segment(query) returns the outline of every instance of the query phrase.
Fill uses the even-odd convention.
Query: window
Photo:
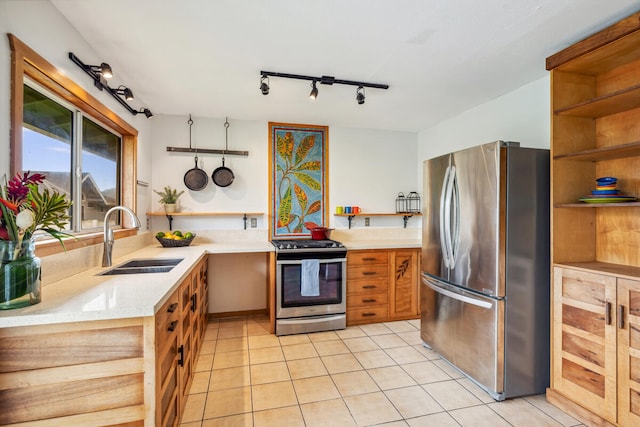
[[[78,246],[102,241],[101,226],[105,211],[112,206],[120,204],[136,209],[136,156],[137,130],[130,125],[77,84],[14,36],[8,34],[12,55],[10,176],[29,170],[43,172],[47,177],[47,184],[67,193],[74,201],[70,230],[78,232]],[[61,250],[57,244],[43,254],[55,253]],[[115,236],[134,234],[135,230],[124,230]],[[76,243],[70,242],[67,249],[75,247]]]
[[[21,170],[41,173],[47,176],[43,186],[55,189],[67,195],[73,202],[69,229],[77,232],[102,227],[104,215],[109,208],[120,204],[119,180],[121,159],[121,137],[92,121],[82,112],[60,101],[54,100],[50,94],[44,95],[44,90],[25,83],[23,96],[22,161]],[[75,170],[79,170],[78,175],[71,172]],[[79,132],[73,131],[79,128]]]

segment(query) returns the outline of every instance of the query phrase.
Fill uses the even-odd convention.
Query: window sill
[[[103,232],[93,232],[91,233],[77,235],[75,239],[71,238],[67,238],[63,239],[64,247],[56,239],[47,239],[36,242],[36,256],[40,257],[44,257],[60,253],[71,250],[98,244],[102,244],[104,240]],[[134,228],[129,228],[127,229],[113,230],[115,240],[136,235],[138,230]]]

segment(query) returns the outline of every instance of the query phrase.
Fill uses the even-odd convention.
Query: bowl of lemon
[[[193,240],[197,236],[191,232],[182,233],[181,231],[177,230],[176,231],[160,232],[156,233],[156,239],[160,242],[163,247],[182,247],[189,246]]]

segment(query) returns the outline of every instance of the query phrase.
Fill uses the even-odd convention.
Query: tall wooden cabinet
[[[598,177],[613,176],[618,178],[618,188],[626,195],[640,197],[640,12],[548,58],[546,67],[551,73],[551,125],[552,185],[551,252],[553,268],[552,295],[552,361],[551,384],[547,394],[548,400],[592,425],[640,425],[640,332],[636,328],[640,321],[640,250],[640,202],[580,204],[579,198],[590,195]]]

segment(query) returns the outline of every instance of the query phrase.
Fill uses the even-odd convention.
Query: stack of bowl
[[[596,179],[596,189],[592,191],[592,196],[604,197],[602,196],[610,197],[614,197],[620,194],[620,190],[617,189],[617,178],[613,177],[602,177]]]

